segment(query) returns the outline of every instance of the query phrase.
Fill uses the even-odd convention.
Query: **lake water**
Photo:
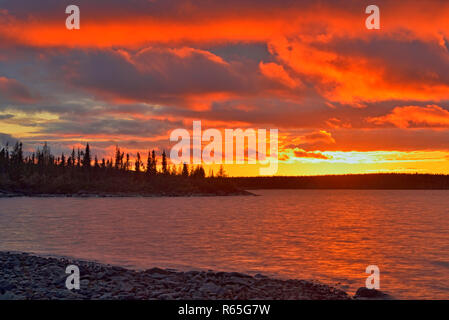
[[[251,197],[107,198],[20,198],[0,199],[0,250],[23,251],[44,254],[68,256],[139,269],[144,269],[157,266],[183,270],[198,269],[260,273],[285,278],[315,279],[333,285],[337,285],[351,293],[365,285],[367,265],[377,265],[380,269],[380,288],[398,298],[449,299],[449,191],[333,190],[265,190],[253,192],[261,196]]]

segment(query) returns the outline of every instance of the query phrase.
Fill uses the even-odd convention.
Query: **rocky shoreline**
[[[137,271],[93,262],[76,260],[68,258],[43,257],[25,253],[0,252],[0,300],[11,299],[69,299],[73,300],[96,299],[104,300],[129,299],[146,300],[150,299],[163,300],[183,299],[190,300],[209,300],[213,299],[242,300],[252,299],[265,300],[302,300],[307,299],[346,300],[351,298],[346,292],[317,282],[301,280],[279,280],[260,275],[252,276],[234,272],[195,271],[181,272],[175,270],[154,268],[143,271]],[[78,266],[80,271],[80,290],[68,290],[65,285],[66,280],[69,275],[65,273],[66,267],[72,264]]]

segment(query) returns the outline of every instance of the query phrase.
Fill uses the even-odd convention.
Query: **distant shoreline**
[[[336,175],[308,176],[297,176],[245,177],[233,177],[225,178],[225,180],[239,188],[246,190],[279,189],[337,189],[360,190],[449,190],[449,175],[425,174],[380,173],[375,173],[371,174],[358,174]]]
[[[242,190],[237,192],[227,192],[205,193],[158,193],[99,193],[83,192],[63,194],[64,193],[40,193],[18,192],[12,192],[4,191],[0,190],[0,198],[32,197],[47,198],[134,198],[147,198],[170,197],[205,197],[228,196],[257,196],[249,191]]]

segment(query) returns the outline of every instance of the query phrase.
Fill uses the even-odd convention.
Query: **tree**
[[[23,146],[21,142],[16,142],[16,143],[13,150],[11,154],[11,161],[13,165],[13,166],[18,167],[22,165],[23,163],[23,152],[22,148]]]
[[[2,150],[0,152],[0,173],[7,172],[7,166],[9,161],[9,157],[7,157],[6,148],[2,148]]]
[[[121,154],[120,149],[117,144],[116,146],[115,157],[115,168],[116,170],[120,169],[122,165],[121,160]]]
[[[50,148],[47,144],[47,142],[45,142],[42,151],[41,156],[41,160],[44,166],[48,166],[52,161],[52,157]]]
[[[129,171],[130,167],[130,157],[128,153],[126,155],[126,160],[124,165],[124,169],[125,171]]]
[[[66,164],[66,159],[64,153],[62,153],[61,158],[60,166],[64,168]]]
[[[147,161],[147,168],[146,170],[147,174],[151,175],[155,175],[157,172],[157,165],[156,154],[154,150],[150,151],[152,152],[149,151]]]
[[[81,152],[79,148],[77,150],[77,167],[80,167],[81,165]]]
[[[125,169],[125,165],[123,160],[124,158],[124,153],[123,151],[120,155],[120,169],[123,170],[128,170],[126,169]]]
[[[156,154],[154,150],[152,150],[152,174],[157,174],[157,163]]]
[[[75,150],[73,146],[71,156],[71,166],[74,167],[75,165]]]
[[[165,151],[165,149],[162,154],[162,172],[163,174],[167,174],[168,173],[167,164],[167,159]]]
[[[223,167],[223,165],[221,165],[219,170],[217,174],[217,177],[222,178],[226,177],[227,175]]]
[[[190,176],[194,178],[205,178],[205,173],[204,168],[200,165],[199,164],[196,168],[192,168],[192,170]]]
[[[183,165],[182,172],[182,176],[184,177],[188,177],[189,175],[189,171],[188,166],[185,162]]]
[[[152,172],[151,173],[152,167],[152,158],[151,151],[148,151],[147,164],[146,168],[146,172],[147,174],[151,174]]]
[[[90,168],[91,166],[91,157],[89,143],[87,143],[86,146],[83,159],[83,163],[82,164],[84,168]]]
[[[23,162],[23,156],[22,143],[16,142],[16,143],[11,154],[10,162],[11,164],[11,171],[10,175],[11,179],[16,180],[20,180],[22,172]]]
[[[142,164],[141,157],[139,152],[137,152],[137,156],[135,162],[135,170],[137,173],[141,172],[141,168]]]

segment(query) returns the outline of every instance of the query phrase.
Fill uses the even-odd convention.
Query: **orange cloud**
[[[390,123],[400,128],[417,127],[449,127],[449,111],[446,110],[436,105],[428,105],[424,107],[418,106],[411,106],[395,107],[390,114],[384,116],[367,118],[367,121],[376,124],[381,124]]]
[[[424,42],[420,43],[423,53],[418,57],[413,57],[401,64],[400,57],[395,54],[383,53],[382,56],[369,50],[388,50],[383,45],[390,45],[389,50],[394,51],[402,50],[404,55],[409,54],[410,50],[416,50],[417,44],[411,44],[403,40],[398,40],[393,47],[392,40],[377,40],[372,42],[361,40],[346,40],[339,44],[340,39],[330,36],[321,41],[311,37],[300,36],[295,39],[279,38],[269,42],[270,52],[277,57],[278,61],[292,69],[301,77],[313,82],[320,93],[330,101],[350,104],[355,107],[365,107],[364,102],[369,102],[404,99],[425,101],[431,99],[442,100],[447,99],[449,90],[449,80],[443,71],[449,63],[448,50],[439,45],[436,38],[430,43]],[[433,70],[426,69],[426,65],[421,58],[429,59],[432,54],[435,61],[428,64],[430,65],[440,61],[441,65]],[[418,62],[423,63],[421,66],[422,70],[418,69]],[[354,47],[353,51],[348,50],[347,47]]]
[[[302,149],[295,149],[297,150],[293,150],[293,152],[296,158],[306,158],[325,159],[329,159],[331,158],[319,152],[316,152],[306,151]]]
[[[280,65],[275,63],[266,63],[260,62],[259,67],[261,71],[266,77],[271,78],[278,81],[284,85],[290,88],[294,88],[298,86],[300,83],[296,80],[291,77],[285,70],[283,66]]]
[[[137,46],[155,42],[161,43],[190,42],[266,41],[280,37],[307,34],[324,41],[329,35],[366,38],[372,36],[365,28],[364,23],[367,16],[364,11],[367,4],[359,1],[350,1],[343,6],[332,0],[315,3],[308,0],[299,0],[287,3],[272,1],[231,1],[211,3],[210,1],[155,1],[137,0],[130,3],[115,1],[78,1],[81,11],[81,30],[69,31],[64,28],[64,4],[59,1],[46,1],[39,6],[27,9],[28,0],[8,0],[4,5],[5,9],[0,12],[0,34],[11,43],[38,46],[92,47]],[[382,34],[389,36],[432,38],[446,34],[449,29],[449,4],[445,0],[423,1],[410,0],[405,2],[379,0],[376,4],[381,8],[381,18]]]

